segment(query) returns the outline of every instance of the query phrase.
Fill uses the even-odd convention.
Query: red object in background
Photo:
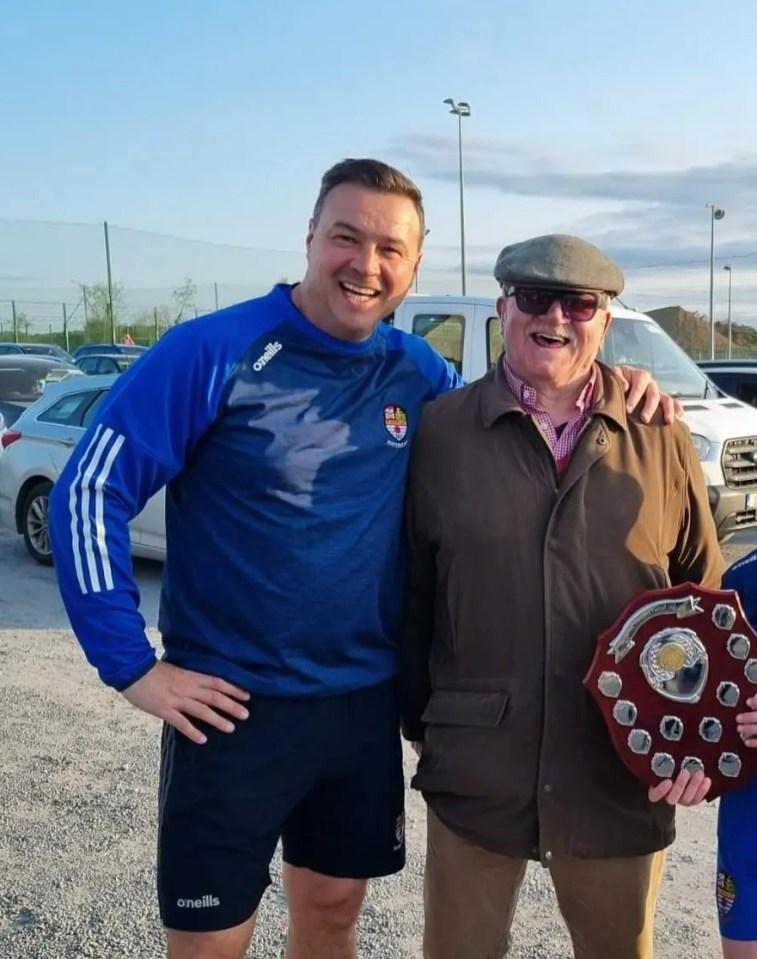
[[[728,791],[743,788],[757,772],[757,748],[747,748],[736,729],[736,714],[750,710],[745,701],[757,693],[757,637],[745,617],[736,591],[712,590],[690,583],[668,589],[649,591],[635,598],[598,638],[597,650],[583,683],[600,708],[616,750],[629,770],[647,785],[657,785],[666,778],[675,778],[683,767],[693,772],[700,768],[713,780],[708,800]]]

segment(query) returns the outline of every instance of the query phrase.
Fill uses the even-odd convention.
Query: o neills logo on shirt
[[[252,367],[255,372],[260,372],[266,365],[278,352],[282,350],[282,344],[277,341],[267,343],[263,353],[255,360]]]
[[[197,899],[177,899],[177,907],[184,908],[195,909],[215,907],[220,906],[220,899],[212,895],[205,895]]]

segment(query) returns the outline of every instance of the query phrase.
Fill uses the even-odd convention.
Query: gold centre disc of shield
[[[668,643],[657,652],[657,660],[659,667],[665,670],[674,672],[680,669],[684,665],[686,658],[686,653],[684,647],[677,643]]]

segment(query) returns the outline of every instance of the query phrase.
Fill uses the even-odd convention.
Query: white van
[[[613,317],[600,357],[608,365],[630,365],[648,370],[662,390],[680,399],[707,482],[710,503],[721,542],[738,530],[757,526],[757,409],[724,395],[650,316],[612,304],[611,310]],[[501,351],[500,325],[493,298],[409,295],[386,322],[425,338],[470,381],[482,377],[495,362]]]

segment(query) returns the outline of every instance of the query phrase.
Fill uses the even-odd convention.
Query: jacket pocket
[[[442,792],[453,795],[486,797],[501,796],[506,789],[510,774],[502,760],[506,751],[506,716],[510,693],[504,690],[492,691],[436,690],[432,695],[423,714],[425,732],[420,761],[411,785],[423,791]]]
[[[436,690],[432,694],[422,716],[422,722],[432,725],[444,725],[486,728],[494,728],[499,725],[507,706],[510,693],[503,691],[492,691],[482,692],[451,690]]]

